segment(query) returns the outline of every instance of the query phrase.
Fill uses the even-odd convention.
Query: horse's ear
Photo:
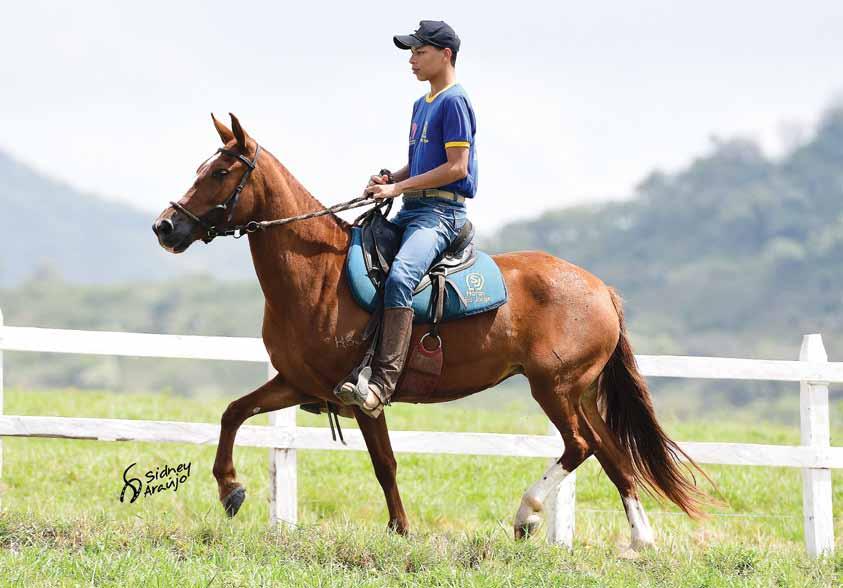
[[[215,127],[223,143],[226,144],[235,138],[233,132],[214,117],[213,113],[210,113]]]
[[[232,128],[233,134],[237,141],[239,147],[244,151],[246,150],[247,139],[249,138],[248,134],[244,131],[237,118],[233,113],[229,113],[231,118]]]

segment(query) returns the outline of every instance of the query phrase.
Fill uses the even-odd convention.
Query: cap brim
[[[395,35],[393,38],[394,43],[398,48],[406,50],[414,47],[418,47],[424,44],[421,40],[412,35]]]

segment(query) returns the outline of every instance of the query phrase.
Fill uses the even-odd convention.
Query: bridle
[[[252,172],[256,167],[259,154],[261,150],[260,144],[256,144],[256,149],[254,159],[250,160],[243,155],[220,147],[216,152],[238,159],[246,165],[246,169],[239,183],[230,196],[222,203],[217,205],[201,216],[196,215],[177,202],[170,201],[171,206],[189,218],[192,222],[201,226],[205,231],[205,235],[201,240],[207,244],[217,236],[233,236],[238,239],[245,233],[253,232],[261,228],[255,220],[243,225],[234,225],[222,229],[218,228],[219,222],[211,222],[211,216],[215,218],[228,211],[225,222],[230,223],[241,192],[245,187]]]
[[[218,236],[232,236],[238,239],[245,234],[252,233],[273,226],[278,226],[299,220],[303,220],[359,207],[372,205],[383,212],[384,206],[387,214],[391,208],[393,199],[381,200],[373,199],[367,195],[356,198],[349,201],[337,204],[322,210],[280,219],[259,221],[252,220],[242,225],[229,225],[223,228],[219,228],[220,222],[212,222],[212,215],[216,218],[222,213],[229,212],[225,219],[225,223],[230,223],[233,217],[235,207],[240,196],[257,164],[258,156],[261,151],[261,146],[257,143],[254,159],[250,160],[243,155],[220,147],[216,152],[238,159],[246,165],[246,169],[239,183],[230,196],[222,203],[217,205],[201,216],[196,215],[177,202],[169,201],[172,207],[183,214],[194,223],[202,227],[206,231],[201,241],[209,243]],[[389,176],[389,183],[394,182],[390,170],[382,169],[379,174]],[[356,224],[372,211],[368,211],[356,219]]]

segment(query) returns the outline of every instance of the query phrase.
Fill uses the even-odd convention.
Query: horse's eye
[[[221,178],[228,174],[229,172],[227,169],[221,168],[212,172],[212,176],[216,178]]]

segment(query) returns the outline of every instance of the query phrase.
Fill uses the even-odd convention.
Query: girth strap
[[[328,418],[333,441],[337,441],[337,435],[343,445],[347,445],[344,439],[340,424],[338,413],[333,403],[329,402],[327,404]],[[335,426],[336,428],[336,435],[335,432]]]

